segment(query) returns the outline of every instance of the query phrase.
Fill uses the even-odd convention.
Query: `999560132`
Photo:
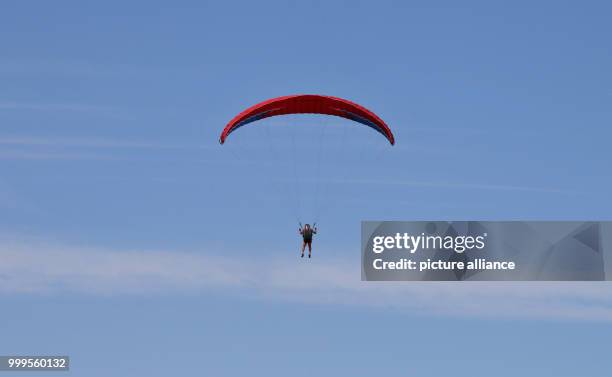
[[[0,356],[0,371],[69,371],[69,356]]]

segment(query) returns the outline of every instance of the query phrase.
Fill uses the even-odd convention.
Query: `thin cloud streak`
[[[68,138],[42,138],[20,137],[0,137],[0,145],[9,145],[34,147],[38,146],[59,147],[90,148],[132,148],[155,149],[174,149],[185,148],[184,146],[164,144],[153,142],[130,141],[111,139],[98,139],[94,138],[90,139]]]
[[[132,150],[171,151],[191,151],[195,152],[213,150],[213,146],[194,144],[189,145],[171,144],[149,141],[125,140],[98,138],[56,138],[34,137],[7,136],[0,138],[0,146],[5,146],[0,153],[0,160],[114,160],[118,161],[131,160],[142,160],[142,154],[130,157],[123,153],[119,155],[115,151],[128,152]]]
[[[8,102],[0,102],[0,110],[25,110],[48,111],[97,111],[102,110],[106,111],[110,109],[109,107],[75,103],[27,103],[6,101]]]
[[[358,261],[347,262],[339,259],[316,258],[306,261],[294,258],[284,257],[264,261],[255,259],[173,251],[111,250],[54,245],[39,241],[31,242],[3,240],[0,247],[0,294],[45,294],[64,293],[97,295],[203,294],[217,292],[243,299],[271,300],[285,302],[310,303],[333,306],[349,305],[374,309],[393,309],[413,314],[445,317],[496,318],[539,320],[612,321],[612,287],[604,282],[583,283],[467,282],[361,282]]]
[[[0,160],[37,160],[41,161],[62,160],[98,160],[121,161],[126,159],[108,155],[77,153],[49,152],[16,151],[0,151]]]
[[[542,187],[533,187],[523,186],[505,185],[470,183],[440,182],[415,181],[403,180],[391,180],[383,179],[379,180],[363,179],[350,179],[348,180],[334,180],[333,183],[352,184],[390,185],[408,186],[413,187],[420,187],[458,189],[496,190],[499,191],[517,191],[534,192],[551,193],[574,194],[578,193],[562,189]]]

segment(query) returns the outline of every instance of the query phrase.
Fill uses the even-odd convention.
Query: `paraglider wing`
[[[336,97],[317,95],[292,95],[282,97],[274,98],[257,104],[245,110],[232,119],[225,127],[220,137],[220,143],[223,144],[228,136],[237,129],[245,125],[265,118],[282,115],[307,113],[322,114],[341,117],[363,124],[372,128],[381,134],[393,145],[395,141],[392,132],[382,119],[372,112],[364,107],[350,101]]]

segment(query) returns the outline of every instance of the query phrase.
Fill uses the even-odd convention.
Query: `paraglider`
[[[347,123],[346,127],[352,124],[367,126],[382,135],[392,146],[396,143],[393,133],[387,125],[377,114],[358,104],[342,98],[322,95],[306,94],[298,94],[273,98],[256,104],[242,111],[229,121],[222,131],[219,140],[220,144],[224,144],[229,136],[238,129],[246,125],[255,123],[263,119],[284,115],[301,114],[315,114],[339,117],[352,121]],[[303,226],[300,222],[299,233],[302,237],[301,257],[303,257],[307,245],[309,252],[308,257],[311,258],[313,235],[317,234],[316,222],[312,228],[308,223]],[[316,193],[320,192],[317,187]]]
[[[392,146],[395,142],[394,136],[384,121],[374,113],[362,106],[342,98],[319,95],[305,95],[295,95],[273,98],[254,105],[235,116],[226,126],[221,134],[219,141],[224,144],[228,136],[237,129],[247,124],[252,123],[265,118],[282,115],[311,113],[335,116],[340,117],[354,121],[370,127],[381,134],[388,140]]]

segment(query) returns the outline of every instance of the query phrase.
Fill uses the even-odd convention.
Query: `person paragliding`
[[[316,223],[315,225],[314,223],[312,229],[309,224],[306,224],[302,227],[300,223],[299,233],[302,235],[303,240],[303,244],[301,250],[301,256],[303,259],[306,245],[308,246],[308,258],[311,258],[312,248],[312,239],[314,234],[318,234],[317,233]]]
[[[284,116],[300,114],[318,114],[343,118],[351,121],[346,125],[360,124],[370,128],[384,137],[390,145],[395,145],[395,138],[391,130],[385,122],[375,113],[361,105],[339,97],[313,94],[296,94],[269,99],[253,105],[234,116],[226,125],[220,134],[219,143],[223,145],[227,142],[229,136],[237,130],[251,124],[255,124],[264,119],[279,116]],[[303,239],[300,257],[304,257],[305,249],[308,245],[310,259],[312,250],[312,238],[317,232],[316,223],[311,227],[308,223],[303,226],[300,222],[299,233]]]

